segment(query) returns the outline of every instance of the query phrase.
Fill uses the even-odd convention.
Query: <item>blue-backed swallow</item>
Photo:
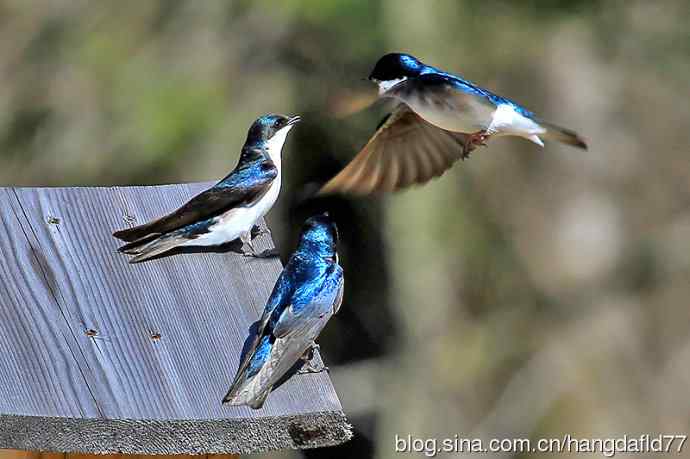
[[[283,145],[290,130],[301,118],[270,114],[258,118],[250,128],[237,165],[233,171],[211,188],[197,195],[177,210],[159,219],[133,228],[116,231],[113,236],[128,242],[118,250],[132,256],[130,263],[140,262],[181,246],[217,246],[239,238],[250,250],[245,255],[257,255],[252,245],[251,229],[273,206],[279,194],[281,185],[281,157]]]
[[[321,189],[321,193],[341,192],[359,194],[398,190],[414,184],[422,184],[442,174],[459,159],[465,159],[479,145],[484,145],[487,139],[494,136],[520,136],[543,147],[542,137],[586,149],[586,143],[574,132],[536,118],[534,114],[511,100],[497,95],[460,77],[425,64],[409,54],[392,53],[384,56],[378,61],[369,77],[379,87],[379,98],[392,98],[400,103],[380,124],[374,135],[353,160]]]
[[[278,279],[268,300],[255,332],[250,338],[251,343],[238,369],[233,384],[222,402],[234,405],[247,405],[255,409],[261,408],[272,389],[300,359],[308,361],[310,370],[317,371],[311,364],[316,339],[332,315],[337,312],[342,302],[344,283],[343,270],[339,264],[336,249],[338,237],[335,224],[327,213],[309,218],[304,224],[296,251],[292,255]]]

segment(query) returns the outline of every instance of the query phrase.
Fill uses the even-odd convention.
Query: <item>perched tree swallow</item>
[[[252,245],[251,231],[257,221],[271,209],[279,194],[281,185],[281,153],[286,137],[292,126],[300,120],[299,116],[288,117],[281,115],[270,114],[258,118],[250,128],[237,165],[231,173],[211,188],[197,195],[173,213],[143,225],[115,232],[114,236],[127,242],[119,251],[136,256],[130,259],[131,263],[140,262],[181,246],[217,246],[240,238],[251,250],[244,254],[257,256]]]
[[[272,387],[301,359],[308,361],[310,371],[317,371],[311,365],[316,339],[332,315],[337,312],[342,302],[344,283],[343,270],[339,264],[336,249],[338,237],[335,224],[327,213],[309,218],[304,224],[297,249],[292,255],[277,281],[269,298],[254,334],[250,337],[251,345],[240,365],[231,387],[222,402],[234,405],[248,405],[255,409],[261,408]]]
[[[391,98],[401,102],[380,124],[375,134],[355,158],[335,177],[322,188],[321,193],[342,192],[365,194],[380,191],[392,191],[416,184],[422,184],[446,171],[456,160],[466,158],[474,148],[485,143],[489,137],[509,135],[523,137],[543,147],[542,137],[586,149],[586,144],[575,132],[538,119],[530,112],[516,103],[493,93],[457,76],[427,65],[410,55],[394,53],[383,56],[376,64],[369,78],[379,86],[379,98]]]

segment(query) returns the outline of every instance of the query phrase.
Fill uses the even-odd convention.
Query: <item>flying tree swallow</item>
[[[409,54],[391,53],[379,59],[369,77],[379,87],[379,98],[391,98],[399,102],[398,106],[381,122],[372,138],[347,166],[321,189],[320,193],[341,192],[364,194],[381,191],[394,191],[415,184],[420,184],[441,175],[459,159],[465,159],[478,146],[495,136],[519,136],[543,146],[542,137],[585,149],[587,145],[575,132],[538,119],[534,114],[511,100],[497,95],[460,77],[425,64]]]
[[[292,255],[278,279],[269,298],[245,356],[238,369],[233,384],[222,402],[234,405],[247,405],[255,409],[261,408],[274,385],[301,359],[309,362],[308,372],[317,371],[311,364],[316,339],[332,315],[337,312],[342,302],[344,283],[343,270],[339,264],[336,249],[338,238],[336,225],[327,213],[309,218],[304,224],[296,251]]]
[[[251,231],[257,221],[271,209],[279,195],[281,184],[281,155],[286,136],[300,117],[269,114],[257,119],[250,128],[237,165],[233,171],[211,188],[197,195],[177,210],[152,222],[113,233],[115,237],[127,242],[118,251],[134,256],[129,263],[140,262],[180,246],[217,246],[239,238],[250,250],[245,255],[258,256],[252,245]]]

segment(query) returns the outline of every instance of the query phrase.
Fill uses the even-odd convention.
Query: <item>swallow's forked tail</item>
[[[129,260],[130,263],[138,263],[162,254],[185,243],[187,239],[180,235],[176,235],[173,233],[154,238],[155,239],[145,238],[132,242],[117,249],[121,252],[131,255],[136,255]]]
[[[539,136],[552,140],[558,141],[575,147],[587,150],[587,145],[583,138],[573,131],[550,123],[539,120],[539,125],[546,129],[546,132],[539,134]],[[535,140],[530,138],[534,142],[543,145]]]

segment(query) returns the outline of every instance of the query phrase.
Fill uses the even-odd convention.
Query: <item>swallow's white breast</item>
[[[379,95],[382,96],[390,89],[400,83],[406,80],[408,78],[406,77],[405,77],[397,79],[380,81],[377,82],[379,89]]]
[[[210,232],[190,241],[184,245],[201,246],[209,246],[220,245],[237,239],[242,234],[250,231],[257,221],[268,213],[275,203],[280,193],[282,173],[281,168],[281,151],[291,126],[286,126],[274,135],[267,143],[266,148],[270,157],[278,171],[277,177],[272,182],[267,192],[252,206],[234,208],[218,217],[216,223],[210,227]]]
[[[210,232],[194,240],[190,241],[189,245],[219,245],[239,238],[241,234],[251,231],[252,227],[256,225],[257,221],[268,213],[276,201],[280,191],[281,181],[280,173],[270,186],[269,190],[252,206],[235,208],[219,216],[217,222],[210,228]]]

